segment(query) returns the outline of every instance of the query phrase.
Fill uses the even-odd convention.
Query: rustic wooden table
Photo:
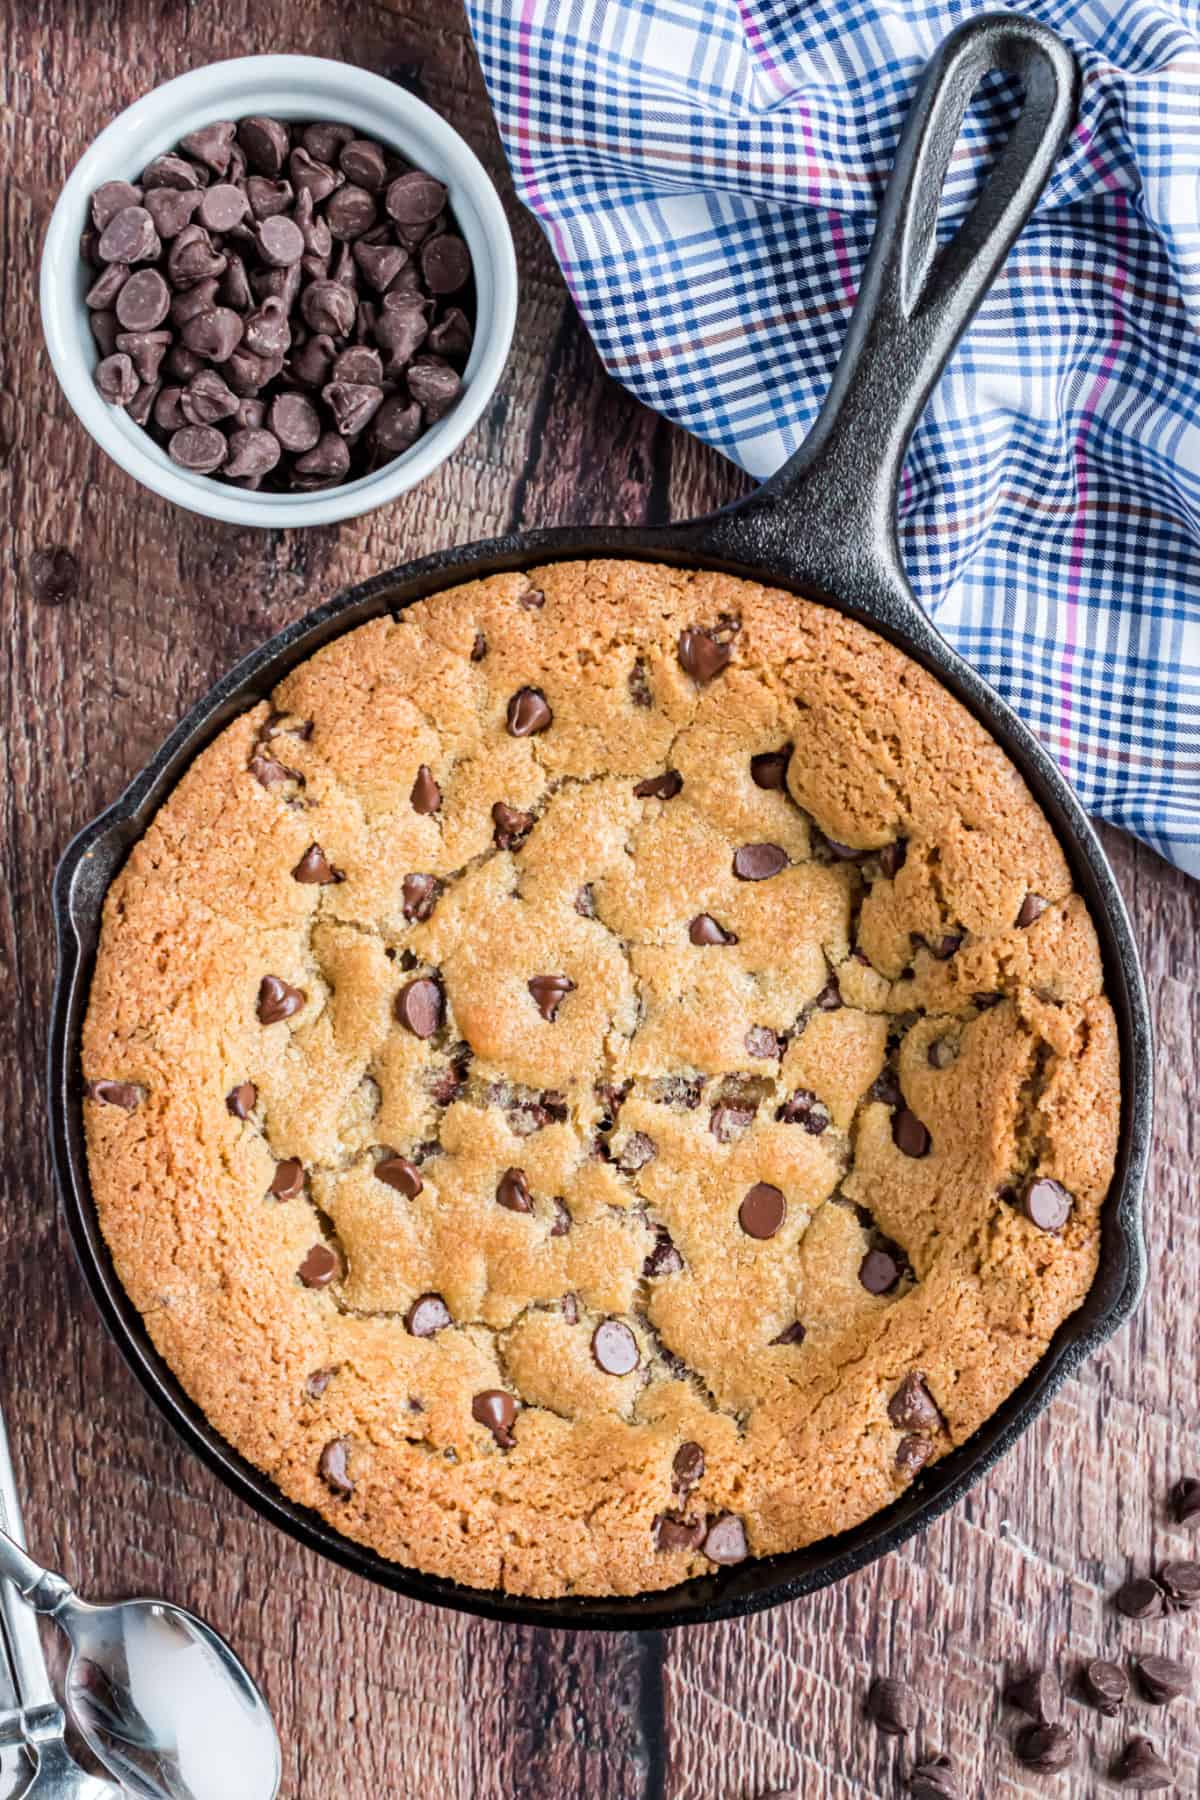
[[[1159,1035],[1160,1123],[1147,1203],[1152,1276],[1142,1312],[1068,1387],[987,1482],[925,1536],[829,1593],[741,1623],[633,1638],[505,1628],[393,1599],[292,1545],[231,1497],[171,1435],[106,1338],[69,1255],[48,1165],[41,1057],[54,964],[48,895],[56,858],[72,833],[117,794],[186,708],[240,655],[345,583],[454,541],[545,522],[634,521],[702,510],[740,491],[739,474],[634,403],[600,369],[536,227],[516,208],[459,5],[334,8],[233,0],[218,8],[177,0],[0,0],[4,32],[0,488],[9,524],[0,599],[6,657],[0,963],[9,1048],[2,1092],[5,1188],[0,1217],[0,1396],[9,1418],[33,1543],[92,1592],[160,1591],[212,1618],[262,1678],[282,1730],[287,1800],[489,1800],[566,1795],[588,1800],[746,1800],[777,1787],[817,1800],[896,1793],[897,1752],[860,1719],[870,1671],[908,1673],[924,1699],[923,1743],[953,1755],[965,1796],[1098,1795],[1122,1728],[1076,1706],[1088,1759],[1060,1782],[1022,1775],[1007,1746],[1016,1720],[997,1700],[1005,1675],[1026,1662],[1185,1644],[1197,1629],[1186,1619],[1139,1629],[1116,1617],[1106,1598],[1130,1569],[1189,1547],[1164,1514],[1163,1492],[1182,1469],[1200,1473],[1197,1313],[1200,1208],[1195,1185],[1200,888],[1115,832],[1108,836],[1144,951]],[[243,533],[195,519],[142,492],[95,450],[59,395],[43,348],[36,307],[38,249],[54,198],[72,162],[117,109],[166,77],[219,57],[274,48],[335,55],[392,73],[418,68],[427,96],[479,150],[508,198],[522,272],[522,309],[511,363],[487,418],[451,463],[398,504],[355,525],[298,533]],[[1200,1747],[1194,1703],[1134,1716],[1175,1763],[1180,1794],[1200,1787]],[[29,575],[34,551],[61,543],[80,560],[80,588],[64,605],[38,602]]]

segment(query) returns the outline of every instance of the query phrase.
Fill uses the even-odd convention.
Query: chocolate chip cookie
[[[288,1495],[389,1558],[475,1586],[535,1595],[636,1593],[845,1530],[886,1505],[985,1420],[1031,1369],[1092,1282],[1119,1121],[1119,1053],[1093,926],[1050,826],[1002,750],[931,676],[864,628],[817,604],[719,575],[619,562],[563,563],[456,587],[343,635],[205,749],[135,847],[108,895],[84,1038],[85,1111],[94,1194],[117,1268],[160,1352],[218,1429]]]

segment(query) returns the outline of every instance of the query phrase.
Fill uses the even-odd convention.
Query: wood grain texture
[[[745,486],[737,472],[636,405],[603,376],[535,225],[510,203],[523,280],[513,360],[487,417],[452,462],[398,504],[355,525],[300,534],[241,532],[192,518],[141,492],[93,448],[56,389],[36,318],[37,257],[51,205],[68,168],[114,111],[167,76],[225,55],[285,48],[344,57],[385,72],[419,64],[427,96],[468,138],[512,197],[458,4],[322,8],[295,1],[1,0],[0,131],[7,176],[0,197],[0,501],[7,519],[0,601],[5,686],[0,755],[0,983],[8,1044],[0,1101],[5,1176],[0,1216],[0,1397],[8,1413],[35,1546],[94,1592],[160,1591],[203,1612],[232,1638],[266,1686],[284,1737],[287,1800],[542,1800],[744,1800],[785,1785],[810,1800],[894,1795],[905,1758],[861,1722],[862,1697],[871,1671],[909,1672],[924,1699],[920,1743],[954,1755],[964,1796],[1098,1795],[1123,1726],[1073,1706],[1089,1760],[1056,1784],[1021,1774],[1007,1746],[1018,1721],[998,1703],[1004,1678],[1026,1662],[1195,1644],[1195,1621],[1136,1627],[1116,1617],[1106,1598],[1128,1571],[1189,1550],[1189,1535],[1168,1525],[1162,1497],[1181,1470],[1200,1472],[1197,1151],[1200,889],[1115,833],[1109,838],[1145,954],[1160,1042],[1160,1122],[1148,1197],[1152,1281],[1140,1316],[1074,1381],[989,1480],[923,1538],[825,1595],[737,1624],[640,1639],[517,1630],[423,1608],[378,1592],[275,1535],[178,1446],[107,1341],[68,1254],[47,1162],[41,1064],[53,959],[48,897],[55,860],[72,832],[115,796],[183,712],[235,658],[340,586],[415,555],[513,525],[678,516],[723,502]],[[1175,1763],[1180,1794],[1200,1788],[1196,1706],[1130,1713]],[[36,603],[28,575],[33,551],[66,544],[82,563],[82,590],[63,607]]]

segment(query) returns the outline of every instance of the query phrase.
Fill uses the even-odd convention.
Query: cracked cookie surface
[[[84,1038],[85,1111],[93,1192],[117,1268],[159,1350],[218,1429],[285,1492],[385,1556],[464,1583],[535,1595],[637,1593],[743,1558],[798,1547],[864,1520],[979,1426],[1031,1369],[1092,1282],[1119,1121],[1119,1056],[1094,931],[1049,824],[999,747],[934,679],[870,632],[820,605],[719,575],[622,562],[563,563],[456,587],[334,640],[203,751],[131,853],[108,895]]]

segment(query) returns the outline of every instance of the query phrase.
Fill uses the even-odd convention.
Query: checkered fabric
[[[1200,874],[1200,0],[1038,0],[1029,8],[1076,46],[1086,78],[1080,120],[1047,192],[929,405],[907,458],[899,512],[902,546],[913,585],[942,630],[1043,736],[1091,810],[1133,831],[1194,874]],[[816,414],[842,341],[901,124],[923,64],[951,29],[979,7],[933,0],[468,0],[473,30],[519,193],[542,224],[606,366],[644,401],[763,477],[796,448]],[[991,75],[977,92],[954,157],[942,224],[959,219],[1019,99],[1006,78]]]

